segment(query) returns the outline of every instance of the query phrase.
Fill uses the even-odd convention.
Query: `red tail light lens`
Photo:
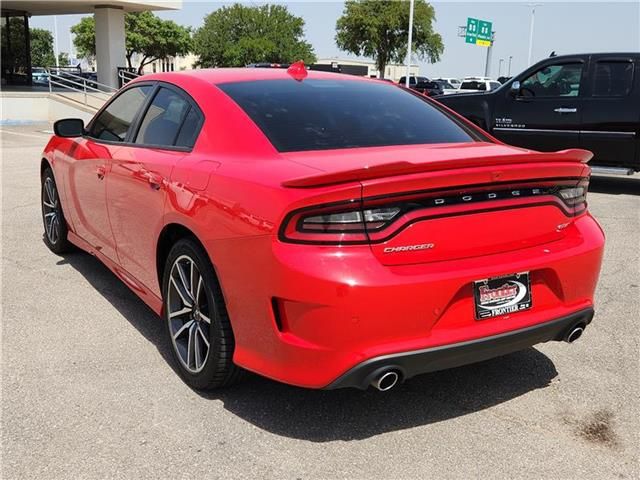
[[[288,214],[280,229],[279,239],[293,243],[324,244],[335,245],[373,243],[384,241],[394,235],[415,217],[420,220],[446,215],[472,214],[479,210],[512,208],[519,205],[554,204],[569,217],[577,216],[585,212],[587,207],[586,198],[589,178],[578,179],[563,178],[509,184],[475,185],[440,191],[403,192],[382,198],[364,199],[364,203],[354,200],[338,204],[305,208]]]

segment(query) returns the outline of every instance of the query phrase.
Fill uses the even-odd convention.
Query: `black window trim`
[[[545,101],[561,99],[584,99],[586,96],[587,84],[586,77],[589,73],[589,62],[584,57],[571,57],[553,61],[549,61],[543,64],[538,64],[534,65],[528,70],[517,76],[512,78],[509,84],[514,81],[518,81],[522,84],[531,76],[544,68],[557,65],[576,64],[581,64],[581,68],[580,87],[577,96],[546,96],[542,97],[528,96],[521,96],[519,95],[515,97],[516,101]],[[506,87],[506,96],[510,95],[510,89]]]
[[[160,88],[163,87],[173,91],[184,98],[188,103],[199,115],[199,119],[196,136],[194,142],[194,147],[199,137],[205,120],[205,116],[197,103],[185,90],[174,84],[164,81],[139,81],[131,84],[122,89],[100,109],[87,126],[87,132],[90,131],[96,119],[101,115],[103,111],[125,92],[133,88],[148,86],[153,88],[135,115],[125,138],[123,141],[114,141],[97,138],[92,136],[88,133],[83,136],[97,143],[102,143],[110,145],[115,145],[140,148],[148,148],[159,150],[191,152],[193,147],[148,144],[144,143],[135,143],[134,140],[137,135],[143,118]],[[180,132],[186,118],[185,114],[178,130]]]
[[[633,93],[634,88],[636,71],[636,63],[633,58],[625,56],[601,56],[593,59],[592,62],[593,67],[591,72],[593,77],[589,86],[590,90],[587,97],[595,99],[618,99],[630,97]],[[595,95],[596,70],[599,63],[628,63],[632,65],[631,79],[631,83],[629,91],[626,95]]]

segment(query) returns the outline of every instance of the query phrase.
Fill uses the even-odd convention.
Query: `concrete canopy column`
[[[95,6],[96,57],[98,82],[114,87],[118,87],[117,66],[126,66],[125,35],[124,11],[122,8],[105,5],[105,6]]]

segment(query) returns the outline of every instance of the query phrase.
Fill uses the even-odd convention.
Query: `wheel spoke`
[[[172,275],[170,275],[170,280],[185,306],[190,308],[193,306],[191,302],[187,297]]]
[[[194,336],[195,330],[195,322],[193,322],[188,330],[188,339],[187,356],[186,363],[189,368],[191,364],[191,359],[193,355],[194,351],[195,335]]]
[[[45,188],[48,196],[49,203],[53,205],[54,206],[50,208],[55,208],[56,204],[57,206],[57,201],[55,193],[55,189],[53,185],[53,181],[49,178],[48,178],[45,184]]]
[[[43,204],[47,207],[52,209],[55,208],[55,205],[52,204],[46,200],[43,200]]]
[[[211,321],[209,317],[205,315],[201,312],[199,314],[200,319],[204,321],[205,322],[210,325],[211,323]]]
[[[185,307],[175,312],[170,312],[169,314],[169,318],[174,318],[191,312],[193,308],[189,307]]]
[[[196,328],[193,333],[194,351],[194,362],[196,370],[200,369],[201,364],[200,351],[200,342],[199,342],[197,333],[198,331],[196,326]]]
[[[182,267],[179,262],[175,264],[179,277],[183,287],[183,293],[190,297],[191,300],[193,300],[193,296],[191,294],[191,290],[185,274]]]
[[[199,276],[198,281],[195,297],[196,306],[197,305],[199,305],[200,292],[202,288],[203,285],[202,276]]]
[[[190,329],[192,325],[194,322],[193,320],[189,320],[189,321],[182,325],[178,330],[173,336],[174,340],[176,340],[182,335],[184,331]]]
[[[197,330],[201,337],[207,347],[208,349],[210,345],[210,344],[207,338],[200,325],[198,325]]]
[[[191,261],[190,266],[190,275],[189,290],[191,298],[195,300],[194,301],[197,306],[196,296],[196,292],[194,291],[195,285],[195,276],[196,272],[195,263]]]

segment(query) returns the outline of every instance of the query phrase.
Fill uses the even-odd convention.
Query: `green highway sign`
[[[492,22],[490,22],[469,17],[467,23],[465,41],[467,43],[488,47],[491,46],[492,40]]]

